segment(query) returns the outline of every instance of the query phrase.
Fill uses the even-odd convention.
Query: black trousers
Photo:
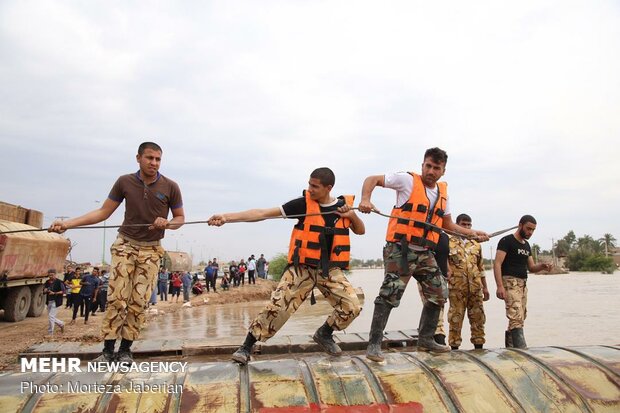
[[[78,308],[80,311],[80,317],[85,316],[85,320],[88,320],[88,316],[91,308],[91,302],[92,298],[91,296],[85,297],[78,293],[76,294],[72,294],[73,298],[73,312],[72,319],[75,320],[77,316]]]

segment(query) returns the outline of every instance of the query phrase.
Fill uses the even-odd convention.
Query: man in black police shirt
[[[508,328],[505,333],[506,347],[525,348],[527,347],[523,331],[524,323],[527,313],[527,279],[528,271],[535,272],[551,269],[549,264],[535,264],[531,254],[531,249],[527,240],[531,237],[536,228],[536,220],[530,215],[525,215],[520,219],[518,228],[515,233],[504,237],[499,241],[493,267],[497,290],[496,294],[499,299],[505,300],[506,315],[509,321]]]

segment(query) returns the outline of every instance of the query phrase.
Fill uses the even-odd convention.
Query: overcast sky
[[[136,148],[144,139],[158,142],[164,149],[161,173],[178,182],[182,190],[187,220],[205,220],[214,213],[277,206],[301,194],[314,167],[330,166],[337,176],[333,195],[354,193],[359,198],[364,177],[394,171],[420,171],[424,150],[437,145],[449,153],[446,175],[454,215],[465,211],[473,217],[475,228],[491,232],[515,225],[522,214],[533,214],[539,226],[531,241],[547,249],[570,230],[598,238],[608,232],[620,239],[620,166],[620,8],[615,1],[522,1],[518,2],[336,1],[148,1],[4,1],[0,2],[0,200],[44,211],[46,226],[57,216],[76,216],[98,207],[119,175],[137,170]],[[287,250],[292,220],[212,227],[196,224],[168,232],[163,246],[193,252],[195,261],[215,256],[226,261],[263,253],[268,257]],[[363,216],[368,233],[351,237],[354,258],[380,258],[387,220],[377,215]],[[103,248],[102,230],[72,230],[66,233],[77,244],[71,258],[80,261],[100,261]],[[376,207],[388,213],[395,200],[394,191],[378,188],[372,197]],[[121,224],[124,209],[122,205],[107,223]],[[106,231],[106,259],[115,230]],[[487,257],[499,239],[495,237],[483,250]]]

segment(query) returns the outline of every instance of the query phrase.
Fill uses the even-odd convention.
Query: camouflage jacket
[[[466,274],[484,277],[484,271],[481,244],[476,241],[460,238],[461,237],[449,236],[449,257],[448,262],[452,273],[457,274]]]

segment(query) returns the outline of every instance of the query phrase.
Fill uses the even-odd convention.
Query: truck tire
[[[39,317],[43,312],[46,306],[46,296],[43,292],[44,286],[42,285],[38,285],[34,286],[30,286],[31,292],[31,300],[29,308],[27,315],[29,317]]]
[[[16,287],[10,288],[5,300],[4,309],[4,317],[6,321],[15,322],[23,320],[26,316],[30,307],[31,295],[31,289],[27,286]]]

